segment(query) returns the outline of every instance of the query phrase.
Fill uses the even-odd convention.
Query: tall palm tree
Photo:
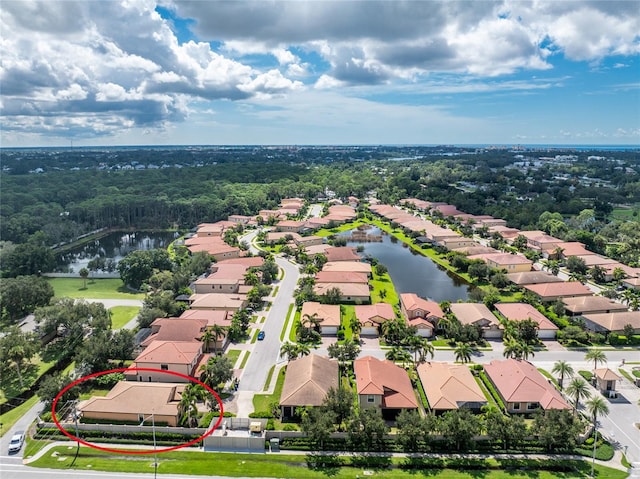
[[[411,362],[411,356],[409,352],[399,346],[393,346],[385,355],[385,359],[396,362],[401,362],[404,368],[406,363]]]
[[[296,345],[296,350],[297,356],[306,356],[310,354],[310,348],[308,344],[304,343],[299,343],[301,344]]]
[[[210,346],[211,342],[214,338],[214,334],[210,328],[206,328],[202,335],[200,338],[201,342],[202,340],[204,352],[210,352]]]
[[[598,416],[605,415],[609,415],[609,408],[607,402],[602,396],[598,395],[591,398],[585,402],[586,410],[591,418],[595,429],[597,422]]]
[[[572,366],[564,360],[560,360],[555,363],[553,367],[552,372],[560,375],[558,382],[560,390],[563,391],[563,384],[565,377],[570,377],[574,375],[574,370]]]
[[[607,364],[607,359],[605,354],[602,350],[596,349],[592,349],[587,352],[585,356],[585,360],[594,362],[594,370],[598,368],[598,363]]]
[[[526,361],[530,357],[534,357],[535,355],[534,349],[532,345],[527,343],[523,341],[519,341],[520,347],[520,358]]]
[[[566,393],[570,396],[574,398],[574,411],[577,411],[579,404],[579,400],[584,399],[591,397],[591,395],[588,384],[582,377],[577,377],[572,379],[567,388]]]
[[[349,321],[349,325],[352,331],[354,339],[359,337],[360,333],[362,329],[362,325],[357,317],[355,315],[351,317]]]
[[[406,341],[406,345],[409,351],[413,352],[414,358],[414,363],[417,364],[425,361],[428,354],[433,358],[434,353],[434,349],[432,344],[428,342],[426,338],[417,335],[413,335],[408,337]]]
[[[296,359],[298,356],[298,345],[289,342],[285,342],[280,349],[280,355],[286,357],[290,361]]]
[[[197,423],[198,414],[197,403],[198,396],[192,389],[192,385],[185,385],[179,405],[180,424],[189,427],[194,427]]]
[[[313,330],[318,327],[322,320],[319,318],[317,313],[309,314],[307,313],[303,315],[301,322],[303,326],[305,326],[308,330],[309,336]]]
[[[217,324],[215,324],[209,328],[207,329],[210,329],[213,335],[214,339],[214,347],[216,354],[218,351],[218,342],[225,337],[227,332],[225,328]]]
[[[519,341],[514,338],[510,338],[509,340],[504,343],[504,348],[503,355],[505,358],[522,359],[522,345]]]
[[[456,347],[454,351],[456,361],[464,363],[467,363],[471,361],[471,356],[475,350],[469,343],[463,342],[461,343],[457,343]]]

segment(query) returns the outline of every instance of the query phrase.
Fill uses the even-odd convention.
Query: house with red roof
[[[562,302],[568,315],[573,316],[578,316],[584,314],[608,313],[616,311],[627,311],[628,307],[625,305],[611,300],[605,297],[592,295],[594,296],[584,296],[568,298],[562,298]]]
[[[150,324],[151,334],[139,345],[143,349],[147,348],[153,341],[176,341],[185,342],[199,341],[207,325],[207,321],[194,319],[168,318],[158,318]]]
[[[370,292],[368,284],[356,283],[320,283],[314,285],[313,290],[317,296],[324,296],[333,288],[337,288],[340,292],[340,296],[339,301],[349,303],[362,304],[371,303]]]
[[[498,252],[498,253],[481,254],[468,256],[469,259],[481,259],[491,268],[504,270],[508,273],[524,272],[531,271],[533,262],[525,257],[524,255]]]
[[[504,360],[494,360],[484,366],[485,373],[495,388],[504,403],[508,413],[530,413],[540,408],[545,410],[554,409],[572,409],[557,389],[528,361],[511,359]]]
[[[445,316],[439,305],[434,301],[424,299],[413,293],[401,293],[400,300],[401,311],[408,324],[417,328],[417,335],[425,337],[431,337],[438,326],[439,321]]]
[[[612,370],[608,368],[598,368],[593,371],[596,381],[596,386],[599,391],[603,394],[612,395],[611,393],[615,392],[617,382],[623,380],[620,376]]]
[[[327,258],[327,262],[353,261],[359,261],[361,260],[360,256],[356,253],[355,248],[349,247],[343,246],[345,247],[330,247],[326,249],[324,254]]]
[[[498,303],[494,305],[496,309],[505,319],[512,321],[521,321],[530,319],[536,322],[538,326],[537,337],[542,340],[547,339],[555,339],[558,328],[553,322],[528,303]]]
[[[176,372],[189,376],[193,376],[203,356],[203,344],[198,341],[156,341],[151,342],[135,359],[131,368],[150,368],[159,370]],[[125,373],[126,379],[142,382],[189,382],[188,380],[173,375],[150,371],[143,371],[133,369]]]
[[[380,327],[384,322],[396,319],[395,312],[392,305],[385,303],[375,303],[377,304],[365,305],[355,305],[355,316],[358,320],[361,326],[360,334],[364,336],[378,336]]]
[[[381,409],[383,416],[388,419],[394,419],[403,410],[414,410],[418,408],[418,403],[410,380],[405,370],[388,360],[380,360],[370,356],[354,360],[354,370],[356,378],[356,386],[360,408],[377,408]]]

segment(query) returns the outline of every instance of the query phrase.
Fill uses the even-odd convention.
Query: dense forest
[[[218,221],[232,214],[254,215],[261,209],[275,207],[283,197],[299,196],[313,202],[328,195],[342,198],[352,195],[362,198],[373,195],[383,202],[393,203],[406,196],[449,203],[468,213],[493,215],[507,220],[509,226],[526,229],[555,227],[555,235],[581,241],[598,253],[622,246],[627,262],[637,262],[640,237],[637,214],[640,201],[640,160],[638,151],[533,151],[501,149],[473,150],[450,147],[418,147],[166,148],[99,150],[2,150],[0,229],[3,275],[10,276],[46,271],[52,259],[46,249],[100,228],[129,229],[189,229],[202,222]],[[613,208],[629,208],[629,214],[622,220],[611,220]],[[554,213],[555,223],[541,224],[541,214]],[[15,259],[16,251],[21,258],[28,253],[32,258],[26,266]]]

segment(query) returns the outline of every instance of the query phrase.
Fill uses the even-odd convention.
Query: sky
[[[2,0],[0,11],[0,145],[4,147],[145,145],[474,144],[565,144],[640,145],[640,18],[638,1],[518,0],[433,1],[371,0],[237,0],[233,1],[153,0]]]

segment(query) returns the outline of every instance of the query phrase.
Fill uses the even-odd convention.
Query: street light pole
[[[153,411],[150,416],[144,417],[144,415],[140,426],[144,425],[145,420],[150,417],[152,421],[152,432],[154,452],[154,479],[158,478],[157,477],[157,470],[158,466],[157,455],[157,444],[156,440],[155,419],[155,415]]]
[[[596,449],[598,432],[597,431],[597,421],[598,420],[594,421],[594,431],[593,452],[592,459],[591,478],[595,478],[594,472],[595,466],[595,461]]]

